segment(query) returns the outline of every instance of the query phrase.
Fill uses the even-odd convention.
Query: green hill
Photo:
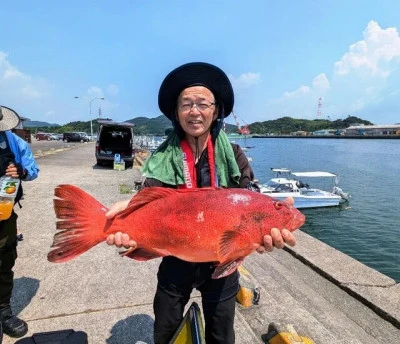
[[[348,118],[331,121],[324,119],[307,120],[303,119],[294,119],[290,117],[284,117],[272,120],[261,122],[256,122],[249,125],[250,134],[280,134],[284,135],[289,134],[292,132],[299,131],[313,132],[318,130],[329,129],[344,129],[354,124],[372,125],[373,123],[361,119],[357,117],[348,116]]]
[[[280,134],[284,135],[297,131],[304,131],[311,132],[326,129],[344,129],[354,124],[361,124],[370,125],[374,124],[356,117],[349,116],[348,118],[331,121],[324,119],[307,120],[305,119],[294,119],[290,117],[284,117],[273,120],[261,122],[256,122],[249,125],[250,134]],[[124,121],[135,124],[134,131],[135,135],[149,135],[164,136],[166,130],[172,128],[171,122],[165,116],[161,115],[155,118],[137,117]],[[61,126],[57,124],[52,124],[44,122],[34,121],[24,121],[24,127],[29,128],[34,133],[38,131],[60,133],[67,131],[83,131],[89,134],[91,132],[90,125],[90,121],[85,122],[79,121],[71,122]],[[229,124],[225,124],[225,129],[227,133],[237,133],[237,126]],[[93,133],[97,133],[98,129],[98,124],[95,119],[93,122]]]
[[[135,127],[133,128],[135,135],[152,135],[163,136],[168,128],[172,128],[171,121],[163,115],[161,115],[155,118],[139,117],[128,120],[125,122],[129,122],[135,124]]]
[[[24,121],[23,124],[24,127],[27,128],[45,127],[60,127],[60,125],[58,124],[52,124],[47,122],[37,121]]]

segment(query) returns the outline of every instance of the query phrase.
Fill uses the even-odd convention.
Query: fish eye
[[[276,209],[279,210],[284,206],[283,202],[279,201],[276,201],[274,204]]]

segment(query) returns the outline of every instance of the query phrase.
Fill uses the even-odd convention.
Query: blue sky
[[[341,1],[266,1],[205,0],[197,1],[75,1],[20,1],[1,1],[0,54],[0,104],[15,109],[20,115],[30,119],[62,124],[78,120],[90,120],[89,100],[95,99],[91,104],[92,118],[96,118],[101,107],[102,116],[121,121],[141,116],[156,117],[160,115],[157,103],[158,89],[163,79],[172,69],[186,62],[201,61],[212,63],[223,69],[232,81],[236,96],[234,110],[242,124],[275,119],[285,116],[308,119],[323,118],[334,120],[356,115],[377,124],[400,123],[400,1]],[[319,97],[321,115],[317,117]],[[235,123],[231,115],[227,123]],[[74,99],[76,95],[87,99]]]

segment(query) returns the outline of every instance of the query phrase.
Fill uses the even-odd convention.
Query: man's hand
[[[21,164],[17,163],[10,163],[7,168],[6,171],[6,175],[11,177],[13,178],[17,178],[24,179],[26,175],[26,171],[23,169]]]
[[[274,247],[281,249],[283,248],[285,244],[292,246],[296,246],[296,240],[294,236],[290,231],[286,229],[282,229],[282,231],[276,228],[272,228],[270,235],[266,235],[263,239],[263,244],[257,250],[258,253],[270,252],[273,251]],[[294,206],[294,201],[293,197],[287,197],[284,202],[290,206]]]
[[[128,234],[120,232],[118,232],[114,234],[111,234],[107,237],[106,242],[109,245],[114,245],[118,247],[132,248],[136,248],[137,244],[134,240],[130,240],[130,238]],[[126,200],[124,201],[120,201],[115,203],[110,207],[109,211],[105,214],[106,218],[111,219],[119,212],[127,208],[128,204],[129,204],[130,200]]]
[[[296,240],[294,236],[290,231],[286,229],[282,229],[282,231],[276,228],[271,228],[271,235],[265,235],[263,239],[263,244],[257,250],[258,253],[270,252],[273,251],[274,247],[281,249],[283,248],[285,244],[291,246],[295,246]]]
[[[118,247],[123,247],[128,249],[131,248],[136,248],[137,244],[134,240],[130,240],[130,238],[128,234],[120,232],[118,232],[114,234],[111,234],[107,237],[106,242],[109,245],[114,245]]]
[[[110,207],[108,211],[105,215],[107,219],[112,219],[117,213],[126,209],[130,201],[131,200],[123,200],[125,201],[120,201],[115,203]]]

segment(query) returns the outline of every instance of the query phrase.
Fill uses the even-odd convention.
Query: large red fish
[[[56,228],[60,231],[55,234],[52,249],[47,256],[50,262],[65,262],[85,252],[97,244],[106,240],[107,236],[120,231],[126,233],[139,244],[137,248],[126,251],[122,254],[140,261],[171,255],[190,262],[215,262],[216,266],[213,278],[220,278],[233,272],[245,257],[257,249],[263,242],[263,236],[269,234],[272,228],[296,230],[304,223],[306,217],[289,203],[283,202],[258,193],[242,189],[206,188],[191,190],[180,190],[157,187],[143,189],[132,198],[127,208],[119,213],[112,219],[106,219],[105,214],[108,209],[81,189],[71,185],[60,185],[55,190],[54,209],[58,219]]]

